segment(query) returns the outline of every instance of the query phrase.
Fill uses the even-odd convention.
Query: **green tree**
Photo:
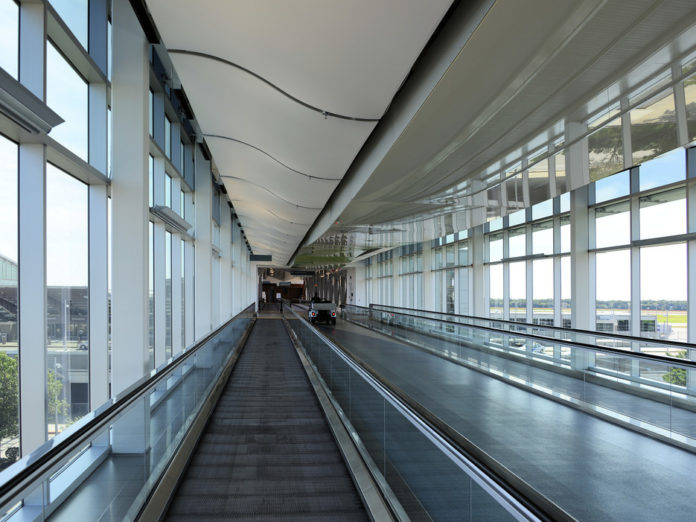
[[[0,352],[0,448],[2,439],[14,437],[18,435],[19,394],[18,391],[18,365],[16,360],[5,353]]]
[[[667,374],[663,375],[663,380],[668,383],[677,385],[682,386],[686,386],[686,369],[680,368],[672,367]],[[673,355],[668,353],[668,355],[673,356],[677,358],[686,359],[686,351],[684,350]]]
[[[68,402],[60,398],[63,387],[63,383],[58,379],[57,380],[54,370],[48,370],[47,377],[48,410],[47,414],[48,418],[54,417],[55,432],[53,433],[58,434],[58,417],[67,415],[69,407]]]

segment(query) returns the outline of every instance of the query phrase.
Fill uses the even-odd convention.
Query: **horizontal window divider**
[[[609,252],[613,251],[630,249],[633,245],[631,242],[626,244],[619,245],[613,246],[609,246],[597,248],[589,248],[588,251],[590,253],[598,253]]]
[[[530,255],[520,256],[504,258],[503,261],[508,262],[513,262],[529,260],[540,259],[545,258],[554,257],[554,254],[534,254]]]
[[[372,303],[367,307],[356,305],[349,305],[351,306],[368,310],[372,309],[379,310],[383,308],[389,308],[396,309],[395,313],[398,313],[412,317],[422,317],[397,311],[401,310],[418,313],[435,314],[443,316],[458,317],[471,320],[487,321],[525,327],[575,333],[597,337],[604,339],[609,339],[651,344],[671,347],[677,349],[683,348],[692,349],[696,349],[696,344],[692,343],[670,341],[659,339],[640,337],[613,333],[609,334],[598,331],[544,325],[493,318],[460,314],[433,311],[428,310]],[[433,320],[460,325],[466,326],[479,327],[474,325],[468,325],[455,321],[432,318]],[[546,340],[554,340],[562,344],[565,342],[557,338],[547,337]],[[506,331],[495,328],[505,334]],[[627,353],[625,350],[620,353]]]
[[[47,15],[46,20],[46,28],[47,36],[55,45],[59,52],[65,56],[70,63],[79,73],[82,77],[92,84],[108,84],[109,82],[105,71],[100,68],[67,26],[49,1],[45,1],[46,11]],[[106,32],[106,25],[104,29]]]
[[[150,208],[150,213],[160,218],[162,221],[176,232],[188,236],[188,232],[193,226],[180,216],[173,210],[166,206],[156,205]]]
[[[88,185],[110,185],[111,181],[109,177],[81,158],[54,139],[49,136],[40,135],[34,142],[47,144],[46,153],[46,160]]]
[[[54,127],[65,121],[40,99],[3,69],[0,67],[0,112],[25,131],[32,134],[47,134]],[[5,125],[0,125],[1,131]]]
[[[685,234],[681,234],[669,236],[639,240],[633,241],[631,245],[639,247],[658,245],[675,243],[684,242],[696,239],[696,233],[689,233]]]

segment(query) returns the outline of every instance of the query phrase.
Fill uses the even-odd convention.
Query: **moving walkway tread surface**
[[[696,483],[696,455],[607,422],[408,345],[392,337],[340,320],[336,326],[322,328],[323,332],[337,342],[353,356],[370,366],[381,378],[421,404],[426,409],[579,520],[694,520],[694,510],[690,499]]]
[[[236,519],[259,520],[368,520],[367,515],[282,321],[259,318],[255,325],[173,498],[166,516],[166,520]]]

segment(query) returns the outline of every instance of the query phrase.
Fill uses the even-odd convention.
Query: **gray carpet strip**
[[[194,454],[167,513],[167,520],[369,520],[333,438],[282,321],[259,318]]]

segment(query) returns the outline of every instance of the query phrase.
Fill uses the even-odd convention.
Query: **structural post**
[[[210,162],[203,157],[200,147],[196,145],[195,156],[195,170],[196,176],[195,189],[196,193],[195,216],[196,229],[195,258],[195,340],[200,339],[212,331],[211,299],[212,301],[211,282],[212,252],[211,232],[212,212],[212,190]]]

